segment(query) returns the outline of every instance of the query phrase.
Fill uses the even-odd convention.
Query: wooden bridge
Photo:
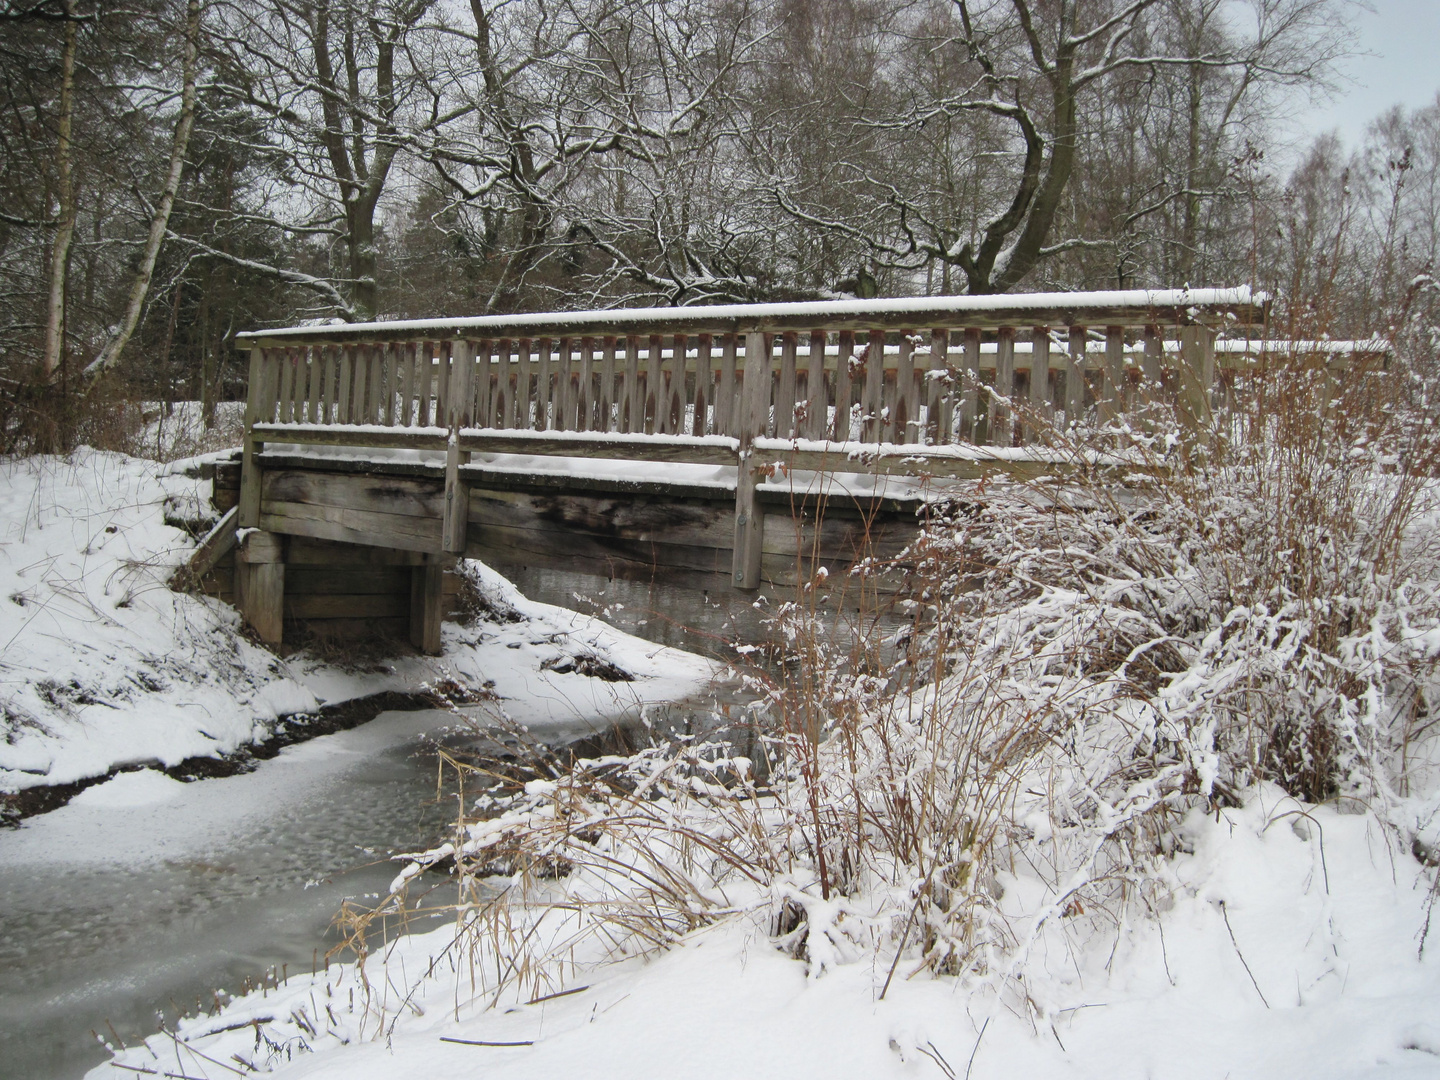
[[[239,335],[251,358],[243,445],[238,466],[217,473],[217,504],[229,509],[191,564],[213,591],[235,601],[264,640],[279,644],[287,618],[346,628],[405,628],[418,648],[436,651],[447,600],[446,570],[460,556],[715,588],[793,585],[821,564],[840,569],[860,556],[895,554],[914,533],[917,507],[948,480],[1049,470],[1055,460],[1030,440],[1043,420],[1111,421],[1151,399],[1172,401],[1182,419],[1202,426],[1231,369],[1253,352],[1243,332],[1264,322],[1265,297],[1240,288],[928,298],[599,311],[287,328]]]

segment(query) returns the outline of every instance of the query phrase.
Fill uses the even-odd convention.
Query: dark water
[[[106,1056],[91,1030],[109,1039],[138,1040],[200,1005],[213,1008],[215,989],[235,991],[273,971],[304,971],[337,940],[330,921],[345,900],[381,899],[397,869],[387,856],[427,845],[453,816],[453,802],[437,796],[433,741],[456,724],[448,712],[386,713],[360,728],[297,745],[249,774],[164,789],[165,800],[129,807],[72,805],[0,834],[0,1076],[44,1080],[78,1077]],[[705,595],[547,572],[517,573],[522,590],[532,598],[600,615],[620,628],[664,644],[733,660],[731,642],[761,638],[770,605],[746,594]],[[714,707],[710,701],[672,706],[668,721],[683,728]]]

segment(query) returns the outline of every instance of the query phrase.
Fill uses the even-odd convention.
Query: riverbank
[[[543,733],[581,718],[601,726],[650,704],[687,698],[715,674],[716,665],[686,653],[639,641],[583,615],[526,600],[504,579],[475,562],[465,568],[490,614],[467,625],[446,623],[442,656],[274,654],[252,641],[234,611],[216,600],[170,591],[168,578],[187,557],[209,512],[201,481],[187,475],[183,462],[171,465],[84,449],[67,457],[37,457],[0,462],[0,787],[0,820],[16,821],[30,812],[51,809],[100,780],[134,768],[154,768],[180,779],[237,769],[300,738],[360,722],[380,711],[353,704],[369,699],[385,709],[383,694],[416,695],[425,702],[487,699],[502,720]]]

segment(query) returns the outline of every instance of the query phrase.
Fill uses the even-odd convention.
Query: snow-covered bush
[[[1135,427],[1050,433],[1054,445],[1071,451],[1068,473],[1044,482],[987,481],[936,511],[909,554],[911,589],[882,642],[872,631],[846,639],[804,598],[781,609],[775,626],[781,651],[758,750],[730,739],[677,741],[632,754],[535,767],[466,808],[452,842],[416,858],[397,882],[391,912],[428,866],[452,864],[463,889],[456,907],[477,983],[495,997],[543,993],[580,965],[665,945],[702,923],[747,911],[814,972],[878,953],[892,977],[929,969],[1025,997],[1023,970],[1035,946],[1071,948],[1169,903],[1166,861],[1186,844],[1185,818],[1239,802],[1259,784],[1278,786],[1303,807],[1324,800],[1375,813],[1397,841],[1429,852],[1435,805],[1434,719],[1440,700],[1440,535],[1436,531],[1436,441],[1424,400],[1400,371],[1354,370],[1342,378],[1299,362],[1245,373],[1210,430],[1195,434],[1158,415]]]

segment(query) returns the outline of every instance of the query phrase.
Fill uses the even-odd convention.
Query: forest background
[[[265,325],[633,305],[1252,283],[1277,295],[1272,333],[1300,337],[1423,336],[1417,354],[1433,355],[1440,218],[1440,102],[1377,116],[1356,148],[1319,133],[1296,153],[1285,113],[1298,100],[1343,89],[1339,65],[1355,45],[1348,0],[248,0],[5,0],[0,6],[0,453],[55,450],[114,438],[115,401],[202,400],[206,417],[243,388],[234,334]]]

